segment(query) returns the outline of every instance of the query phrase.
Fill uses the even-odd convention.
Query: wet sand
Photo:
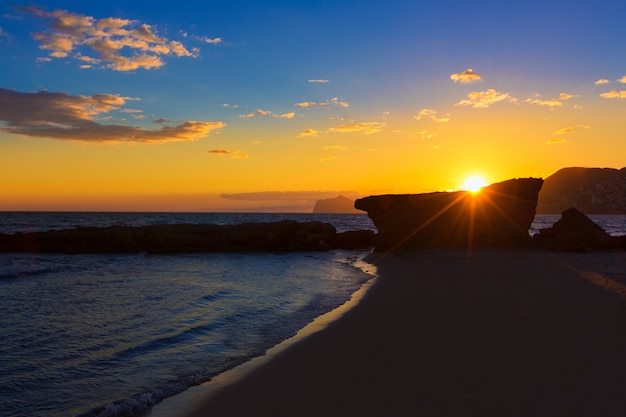
[[[626,252],[595,254],[560,254],[537,251],[476,251],[472,253],[445,250],[394,254],[374,260],[380,277],[357,305],[323,330],[307,337],[271,357],[266,363],[256,367],[241,380],[204,395],[191,412],[179,410],[185,417],[264,416],[567,416],[623,416],[626,404],[626,303],[623,279],[626,268]],[[609,279],[613,289],[593,281],[592,277]]]

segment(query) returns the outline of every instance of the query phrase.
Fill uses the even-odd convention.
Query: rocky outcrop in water
[[[157,253],[226,252],[239,251],[310,251],[328,250],[335,247],[349,249],[373,247],[373,231],[360,231],[337,233],[333,225],[321,222],[298,222],[290,220],[278,222],[243,223],[234,225],[192,224],[156,225],[137,227],[126,226],[90,227],[32,233],[0,234],[0,252],[47,252],[70,253],[136,253],[140,252]]]
[[[560,219],[550,228],[541,229],[539,234],[533,235],[533,240],[546,249],[556,251],[583,251],[593,249],[606,249],[622,247],[626,246],[626,242],[623,237],[615,237],[608,234],[605,230],[576,208],[570,208],[563,212]]]
[[[470,247],[484,246],[495,247],[519,247],[533,245],[528,232],[534,218],[538,195],[543,183],[542,179],[527,178],[514,179],[490,185],[477,193],[461,191],[420,194],[372,196],[356,200],[355,207],[367,212],[378,230],[375,246],[376,251],[384,251],[413,248]]]

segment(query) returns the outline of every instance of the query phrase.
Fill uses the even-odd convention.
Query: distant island
[[[335,198],[329,199],[322,199],[317,201],[313,209],[313,213],[320,214],[324,213],[335,214],[364,214],[363,210],[359,210],[354,207],[354,201],[342,195],[340,195]]]
[[[536,212],[540,214],[559,214],[568,209],[573,207],[586,214],[626,214],[626,169],[569,167],[561,169],[545,179],[539,195]]]

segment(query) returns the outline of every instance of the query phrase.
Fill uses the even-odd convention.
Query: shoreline
[[[478,250],[471,253],[456,250],[434,250],[380,256],[374,261],[379,277],[357,304],[323,329],[282,350],[232,384],[226,384],[208,396],[199,395],[191,410],[178,408],[171,416],[201,417],[206,416],[342,415],[447,416],[475,414],[588,416],[593,415],[617,416],[626,406],[622,391],[626,383],[626,299],[590,282],[564,260],[579,260],[577,256],[532,250]],[[608,253],[614,264],[626,265],[626,252]]]
[[[210,380],[187,389],[156,404],[145,416],[150,417],[177,417],[186,415],[196,410],[206,399],[219,394],[220,390],[246,378],[254,370],[272,361],[277,355],[296,344],[300,343],[310,336],[327,328],[330,324],[339,319],[358,304],[376,282],[378,278],[375,265],[368,262],[369,258],[376,255],[372,253],[358,257],[352,266],[371,276],[371,278],[361,285],[344,303],[314,319],[295,334],[267,350],[263,355],[254,357],[247,361],[215,376]]]

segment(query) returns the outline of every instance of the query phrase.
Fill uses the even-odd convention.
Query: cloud
[[[361,123],[346,125],[342,125],[334,128],[330,128],[328,131],[332,133],[357,133],[361,132],[365,134],[371,134],[381,132],[386,125],[386,123],[382,122],[361,122]]]
[[[593,83],[596,85],[599,85],[608,84],[611,82],[607,79],[600,79]]]
[[[609,92],[600,94],[600,98],[601,97],[609,99],[622,99],[626,98],[626,90],[623,90],[617,91],[614,90]]]
[[[98,142],[155,143],[196,140],[206,136],[212,131],[227,126],[222,122],[186,121],[175,126],[165,125],[155,131],[134,126],[97,123],[97,119],[112,111],[121,111],[126,102],[134,99],[111,94],[97,94],[90,96],[73,96],[63,93],[42,91],[31,93],[22,93],[11,90],[0,88],[0,121],[5,122],[0,131],[20,136]]]
[[[489,89],[481,92],[473,92],[469,93],[466,99],[460,101],[455,105],[467,106],[471,106],[474,108],[486,108],[498,102],[502,101],[517,102],[517,100],[509,95],[509,93],[502,93],[497,91],[493,89]]]
[[[546,106],[551,108],[558,107],[562,106],[562,105],[561,101],[557,100],[557,99],[545,100],[539,98],[533,99],[530,98],[525,100],[526,103],[534,104],[542,106]]]
[[[329,83],[329,80],[323,79],[311,79],[307,81],[310,83]]]
[[[561,135],[572,131],[576,129],[588,129],[591,127],[588,125],[576,125],[578,126],[561,128],[557,130],[552,133],[554,135]]]
[[[236,105],[232,105],[225,103],[221,105],[223,106],[221,107],[230,108],[238,108],[238,105],[234,104]]]
[[[325,162],[331,160],[338,159],[338,157],[333,155],[326,155],[321,158],[320,157],[320,162]]]
[[[464,84],[476,82],[481,81],[482,77],[478,74],[474,73],[472,69],[468,69],[461,73],[450,74],[450,78],[456,83],[460,83]]]
[[[258,109],[254,112],[253,112],[238,116],[241,118],[252,118],[256,116],[265,116],[271,114],[271,111],[261,110],[263,109]]]
[[[65,58],[71,56],[81,62],[80,68],[90,68],[94,66],[112,69],[116,71],[129,71],[137,69],[150,69],[159,68],[165,64],[162,56],[198,57],[199,49],[188,50],[182,43],[159,36],[150,25],[132,20],[117,18],[109,18],[97,19],[93,17],[72,13],[65,10],[57,10],[49,12],[33,6],[18,9],[23,12],[33,14],[49,22],[48,30],[33,34],[33,38],[39,43],[39,48],[48,51],[51,58]],[[95,54],[98,58],[85,54],[90,52]]]
[[[288,112],[290,113],[285,113],[280,115],[279,117],[282,118],[291,119],[295,116],[295,112]]]
[[[346,151],[348,148],[342,145],[328,145],[330,146],[325,146],[324,149],[329,150]]]
[[[218,149],[213,149],[208,151],[208,153],[222,156],[225,155],[229,155],[233,158],[240,159],[248,158],[249,155],[245,153],[236,150]]]
[[[438,116],[438,112],[436,110],[428,109],[423,109],[415,115],[414,116],[415,119],[419,121],[420,120],[424,117],[428,117],[429,118],[433,121],[439,123],[444,123],[449,121],[450,119],[449,114],[447,114],[443,116]]]
[[[564,93],[560,93],[559,98],[560,100],[565,101],[566,101],[573,97],[573,95],[572,94]]]
[[[336,97],[335,97],[323,102],[304,102],[296,103],[295,106],[303,108],[314,107],[329,107],[329,105],[337,105],[341,107],[349,107],[349,103],[345,102],[346,101],[341,101]]]
[[[566,142],[566,140],[558,138],[559,139],[551,139],[546,142],[546,143],[551,144],[555,144],[562,143]]]
[[[318,131],[313,129],[306,129],[299,134],[299,137],[314,137],[318,135]]]
[[[304,201],[315,202],[320,199],[325,199],[334,198],[341,194],[349,198],[356,198],[360,195],[353,191],[266,191],[262,192],[237,193],[231,194],[224,193],[219,196],[222,198],[243,201],[271,201],[275,200],[290,201]]]
[[[622,84],[626,84],[626,75],[623,76],[623,77],[617,80],[618,82]]]

